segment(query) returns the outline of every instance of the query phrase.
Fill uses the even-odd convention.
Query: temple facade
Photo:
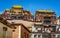
[[[13,5],[11,9],[6,9],[2,15],[3,18],[8,19],[21,19],[33,21],[33,17],[29,10],[24,10],[22,6],[19,6],[15,5],[14,7]]]
[[[16,28],[15,31],[13,30],[14,32],[13,32],[14,34],[13,34],[13,38],[18,38],[18,37],[21,37],[21,38],[27,38],[27,35],[29,35],[30,34],[30,36],[28,38],[30,37],[30,38],[60,38],[60,17],[56,18],[56,14],[55,14],[55,11],[52,10],[37,10],[33,16],[29,10],[24,10],[22,6],[14,5],[14,6],[13,5],[11,9],[7,9],[0,15],[2,18],[5,19],[8,23],[12,24],[12,26],[16,26]],[[18,32],[20,32],[18,29],[20,28],[23,31],[21,32],[22,34],[21,34],[22,36],[18,36],[18,34],[17,34]],[[26,37],[25,36],[23,37],[24,34],[26,34],[24,33],[25,32],[27,33]],[[23,30],[25,30],[24,32]],[[14,37],[15,35],[16,37]],[[28,28],[26,29],[26,28]],[[27,30],[27,29],[29,29]],[[28,31],[28,30],[30,30]],[[17,32],[17,31],[19,31]],[[29,32],[29,31],[31,31]],[[32,32],[30,33],[30,32]],[[15,33],[17,33],[15,34]],[[21,27],[21,28],[20,27]],[[24,28],[24,29],[23,28]],[[22,29],[23,29],[23,30]],[[24,33],[24,34],[23,33]],[[23,34],[23,35],[22,35]],[[16,35],[17,35],[17,36]]]

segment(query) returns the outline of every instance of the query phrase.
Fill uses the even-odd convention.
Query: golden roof
[[[14,5],[13,8],[24,8],[22,6]]]
[[[38,10],[36,11],[43,12],[53,12],[55,11],[49,10]]]

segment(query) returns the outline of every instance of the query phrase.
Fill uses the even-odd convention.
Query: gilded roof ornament
[[[18,5],[14,5],[14,6],[11,7],[13,8],[23,8],[23,7]]]

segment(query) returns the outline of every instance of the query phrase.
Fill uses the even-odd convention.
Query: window
[[[12,16],[12,18],[16,18],[16,16]]]
[[[7,31],[7,28],[5,27],[3,27],[3,31]]]
[[[40,14],[45,14],[45,12],[37,12]]]
[[[15,30],[11,30],[14,32],[15,32]]]
[[[24,38],[26,38],[26,33],[24,33]]]
[[[51,26],[53,32],[56,32],[56,26]]]
[[[16,16],[14,15],[12,15],[11,18],[16,18]]]
[[[3,27],[3,38],[6,38],[6,34],[7,28],[5,27]]]
[[[14,24],[14,22],[11,23]]]
[[[46,12],[46,14],[54,14],[54,12]]]
[[[22,12],[17,12],[20,13]]]
[[[37,38],[37,35],[34,35],[34,38]]]
[[[39,34],[38,37],[39,38],[41,38]]]
[[[51,21],[49,20],[44,20],[44,23],[47,24],[51,24]]]
[[[60,38],[60,36],[59,34],[57,38]]]
[[[55,35],[52,35],[52,38],[55,38]]]
[[[51,17],[44,17],[44,19],[51,19]]]
[[[38,29],[36,26],[36,31]]]
[[[18,16],[18,19],[22,19],[24,17],[22,16]]]
[[[21,12],[17,12],[21,15],[23,13]]]

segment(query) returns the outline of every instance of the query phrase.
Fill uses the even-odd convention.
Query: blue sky
[[[6,9],[12,9],[10,8],[14,5],[19,5],[23,6],[24,10],[30,10],[30,11],[34,16],[35,11],[40,9],[49,10],[54,10],[55,11],[57,16],[60,16],[60,0],[0,0],[0,12],[2,12]]]

